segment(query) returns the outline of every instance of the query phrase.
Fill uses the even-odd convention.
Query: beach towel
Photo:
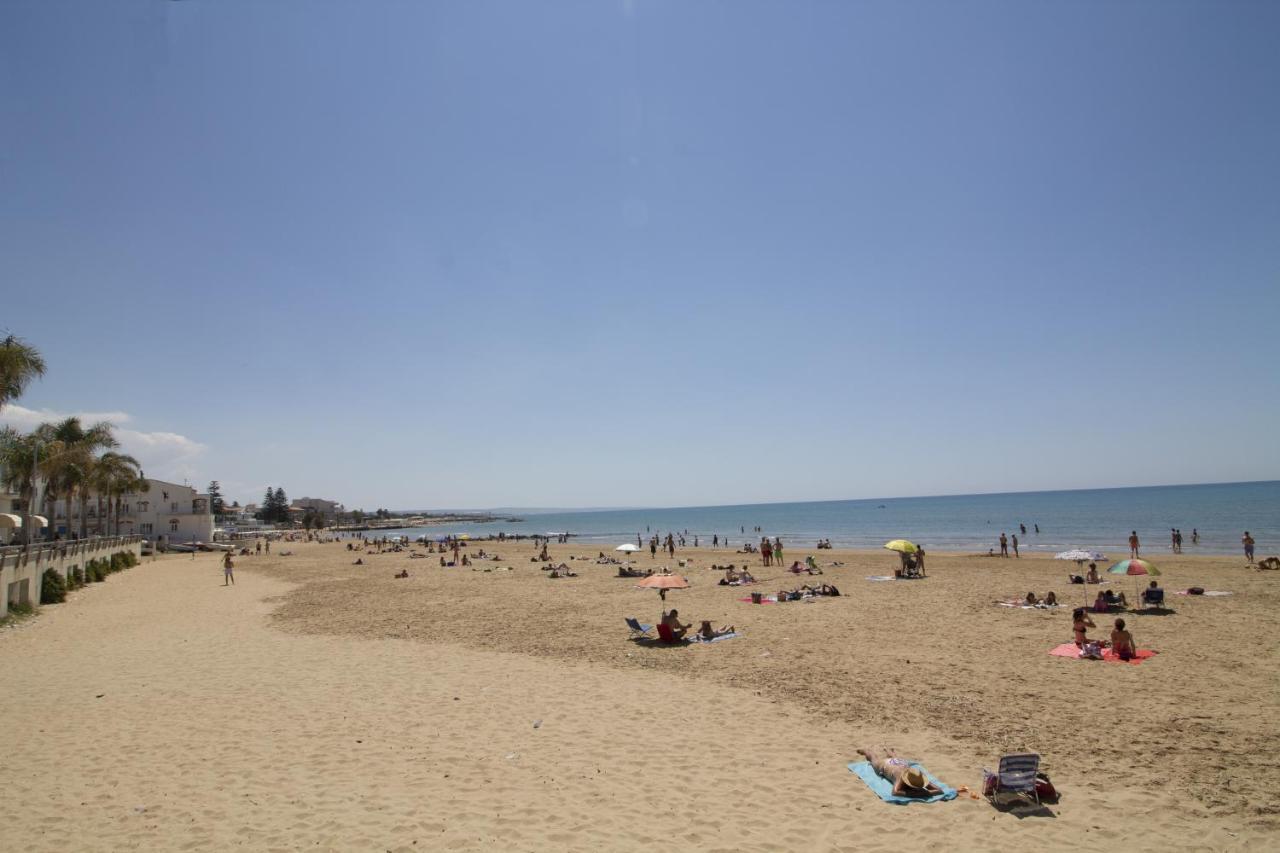
[[[1055,609],[1064,606],[1060,604],[1048,605],[1044,604],[1030,605],[1019,602],[996,602],[997,606],[1034,610],[1038,609],[1043,610]]]
[[[956,790],[944,784],[918,763],[912,762],[910,766],[919,769],[929,781],[941,789],[943,793],[929,797],[904,797],[893,794],[893,784],[888,780],[878,775],[868,761],[847,764],[850,771],[859,776],[874,793],[886,802],[896,804],[928,803],[954,799],[957,795]]]
[[[1200,595],[1208,597],[1219,597],[1232,595],[1233,593],[1229,591],[1218,591],[1208,590],[1200,594]],[[1175,594],[1182,596],[1188,596],[1191,594],[1186,589],[1181,591],[1176,591]]]
[[[1128,661],[1122,661],[1111,648],[1103,649],[1103,661],[1108,662],[1137,664],[1155,655],[1155,651],[1147,649],[1137,649],[1135,658]],[[1077,659],[1081,659],[1079,655],[1080,649],[1073,643],[1064,643],[1049,651],[1049,655]]]
[[[732,639],[741,636],[738,632],[733,632],[708,639],[704,638],[700,635],[695,635],[690,639],[694,643],[702,644],[719,642],[719,641]]]
[[[893,581],[897,579],[893,576],[868,576],[866,579],[870,581]]]
[[[760,603],[763,604],[773,604],[777,603],[776,596],[762,596]],[[751,597],[740,598],[739,601],[747,603],[755,603]]]

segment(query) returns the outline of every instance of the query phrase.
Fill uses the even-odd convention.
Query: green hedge
[[[58,570],[49,567],[43,574],[40,601],[41,605],[61,603],[65,601],[67,592],[64,578]]]

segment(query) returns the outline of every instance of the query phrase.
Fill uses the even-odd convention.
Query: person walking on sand
[[[1018,534],[1012,534],[1012,542],[1013,554],[1015,558],[1019,558],[1020,556],[1018,548]]]
[[[1255,542],[1249,531],[1245,531],[1242,538],[1242,543],[1247,560],[1250,565],[1254,565]]]
[[[224,572],[224,586],[235,584],[233,571],[234,567],[232,553],[228,552],[224,556],[223,564]]]
[[[1128,540],[1131,556],[1131,558],[1136,559],[1140,557],[1140,545],[1138,536],[1135,531],[1132,531]]]
[[[261,556],[263,547],[263,543],[261,539],[256,541],[256,554]]]
[[[999,536],[1000,555],[1007,558],[1009,556],[1008,549],[1008,540],[1006,535],[1003,531]]]

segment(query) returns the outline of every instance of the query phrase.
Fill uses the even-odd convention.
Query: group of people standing
[[[771,542],[767,535],[761,538],[759,549],[763,565],[767,567],[775,564],[779,565],[783,565],[784,557],[784,551],[783,544],[780,538],[776,538]]]

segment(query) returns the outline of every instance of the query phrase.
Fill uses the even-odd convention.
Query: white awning
[[[18,528],[22,527],[23,523],[21,516],[7,513],[0,513],[0,528]]]
[[[48,527],[49,525],[48,519],[42,516],[38,515],[31,516],[37,527]]]

